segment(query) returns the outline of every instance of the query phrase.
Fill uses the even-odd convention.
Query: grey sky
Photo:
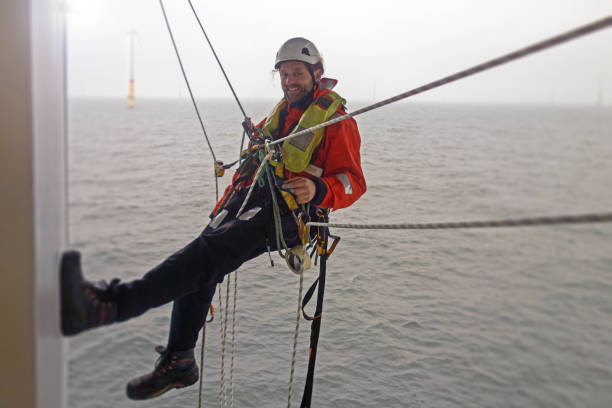
[[[243,98],[278,98],[281,93],[278,78],[271,75],[275,52],[285,39],[301,35],[315,42],[325,58],[327,76],[339,79],[338,91],[350,101],[367,101],[383,99],[531,43],[612,14],[612,0],[541,0],[487,1],[481,0],[377,1],[214,1],[192,0],[239,96]],[[128,87],[128,31],[137,31],[136,54],[136,95],[177,97],[186,91],[157,0],[70,0],[68,19],[68,91],[73,96],[126,96]],[[605,105],[612,106],[612,29],[606,30],[414,98],[418,101],[459,102],[595,104],[601,88]],[[230,92],[197,25],[186,0],[166,0],[165,4],[194,92],[198,98],[216,97],[231,98]]]

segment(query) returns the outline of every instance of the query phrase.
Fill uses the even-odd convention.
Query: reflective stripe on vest
[[[314,150],[320,145],[326,129],[322,128],[288,140],[284,141],[282,147],[282,160],[286,169],[294,173],[298,173],[303,172],[310,163]],[[339,106],[343,105],[347,102],[335,92],[331,91],[318,97],[303,113],[296,127],[291,133],[292,134],[324,122],[334,117]],[[272,112],[268,117],[262,129],[264,136],[270,137],[275,140],[280,135],[279,122],[280,111],[286,107],[287,103],[284,97],[274,108]]]

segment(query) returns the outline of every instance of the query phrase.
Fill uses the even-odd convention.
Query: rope
[[[427,84],[312,127],[268,143],[269,147],[289,139],[314,131],[412,96],[498,66],[608,27],[612,24],[612,16],[608,16],[600,20],[526,47]],[[506,227],[604,222],[612,222],[612,213],[568,216],[529,218],[485,221],[412,224],[340,224],[311,222],[306,225],[313,226],[365,229],[440,229]],[[230,283],[228,278],[226,286],[226,301],[227,309],[223,320],[222,296],[219,292],[219,312],[223,321],[221,325],[221,333],[222,349],[219,406],[227,407],[225,380],[225,354],[229,308]],[[162,0],[158,0],[160,5],[175,53],[206,142],[216,164],[217,160],[207,134],[180,56],[167,16]],[[298,309],[294,339],[288,397],[288,407],[290,408],[295,365],[300,315],[300,303],[303,287],[303,273],[301,273],[298,298]],[[187,0],[239,107],[245,119],[249,120],[220,61],[190,0]],[[232,329],[232,352],[230,378],[230,406],[233,407],[234,396],[233,387],[233,376],[236,329],[236,302],[237,278],[235,274],[234,287],[234,299]],[[241,214],[264,167],[271,155],[269,152],[263,159],[256,173],[245,199],[236,216]],[[202,400],[202,382],[204,351],[204,340],[205,328],[203,329],[201,360],[199,404],[201,408]],[[218,177],[215,170],[215,181],[216,199],[218,202]],[[241,152],[245,134],[243,133]]]
[[[221,372],[219,398],[219,407],[221,408],[226,406],[225,380],[225,339],[224,326],[223,322],[220,326],[221,334],[221,350],[222,348],[221,357]],[[219,314],[221,321],[223,321],[222,294],[219,290]],[[221,283],[218,285],[222,287]]]
[[[285,259],[285,255],[289,250],[285,240],[282,228],[282,224],[279,205],[274,189],[276,188],[272,180],[273,178],[271,167],[267,167],[266,174],[271,193],[273,208],[275,231],[277,250],[281,258]]]
[[[569,215],[542,217],[478,221],[458,222],[423,223],[375,224],[326,223],[316,222],[310,222],[306,224],[309,226],[315,226],[337,228],[368,229],[452,229],[475,228],[517,227],[524,226],[552,225],[561,224],[574,224],[595,223],[612,222],[612,213],[603,213],[601,214]]]
[[[232,93],[238,105],[238,106],[244,117],[245,122],[251,121],[246,113],[232,85],[220,60],[217,55],[215,50],[201,22],[199,17],[192,4],[191,0],[188,0],[188,2],[205,38],[209,45],[211,50]],[[243,149],[244,142],[246,131],[243,131],[242,139],[239,154],[239,160],[240,160]]]
[[[250,120],[247,115],[240,101],[212,44],[191,1],[192,0],[188,0],[189,5],[205,38],[232,93],[245,120]],[[233,300],[232,323],[231,365],[230,370],[230,378],[229,382],[230,392],[230,407],[233,407],[234,399],[233,374],[234,373],[236,330],[236,314],[237,280],[237,275],[235,272],[234,277],[234,291]],[[224,326],[225,334],[223,338],[223,351],[224,349],[227,332],[227,315],[229,311],[229,280],[228,280],[226,304],[227,309]],[[240,152],[241,154],[244,142],[246,130],[245,132],[244,130],[242,138]],[[216,187],[216,201],[218,201],[218,187]],[[215,179],[217,184],[217,176],[215,172]],[[239,153],[239,161],[241,157]]]
[[[199,383],[198,402],[198,407],[201,408],[202,406],[203,384],[202,377],[203,379],[204,358],[205,344],[206,322],[204,322],[202,329],[202,343],[200,357],[200,379]]]
[[[242,163],[243,157],[242,158],[242,153],[244,149],[244,143],[246,134],[246,130],[243,130],[243,132],[241,140],[239,153],[239,157],[238,162],[239,160],[239,167]]]
[[[314,383],[314,374],[322,319],[326,274],[326,268],[328,255],[327,244],[329,236],[329,228],[318,228],[316,241],[317,240],[316,246],[317,255],[320,261],[319,275],[315,282],[307,292],[305,298],[309,297],[308,293],[315,290],[313,289],[318,285],[317,294],[317,298],[314,317],[311,324],[309,353],[308,358],[308,366],[302,399],[300,404],[300,408],[310,408],[311,406]],[[319,212],[317,216],[319,219],[328,220],[327,212]],[[302,308],[306,305],[303,299],[302,304]]]
[[[291,402],[294,379],[295,366],[296,362],[296,355],[298,339],[300,324],[301,302],[302,295],[303,289],[303,263],[299,275],[299,280],[298,303],[296,319],[296,326],[294,336],[290,374],[289,384],[288,391],[288,402],[287,407],[291,408]],[[308,256],[305,249],[304,250],[303,257]]]
[[[163,0],[159,0],[159,2],[163,15],[177,59],[184,79],[193,105],[200,124],[206,142],[208,146],[215,164],[217,161],[214,151],[210,142],[206,131],[203,122],[201,115],[198,108],[188,79],[172,32],[163,3]],[[216,198],[218,202],[218,178],[216,172],[214,172],[215,176],[215,184]]]
[[[272,156],[272,152],[269,152],[262,160],[260,165],[257,170],[250,186],[246,196],[238,212],[237,213],[235,218],[238,218],[242,213],[251,195],[255,185],[259,177],[262,170],[267,163],[268,159]]]
[[[234,404],[234,394],[233,379],[235,356],[236,332],[236,314],[237,292],[237,270],[234,274],[234,281],[233,304],[232,334],[231,356],[230,379],[230,407],[233,408]]]
[[[230,291],[230,281],[231,277],[228,276],[226,284],[226,312],[224,318],[223,324],[224,328],[223,331],[224,333],[222,341],[223,341],[223,353],[225,354],[226,345],[227,341],[228,325],[229,311],[230,311],[229,307]],[[224,399],[224,407],[228,403],[226,402],[227,396],[227,388],[225,383],[224,386],[224,392],[225,390]],[[225,355],[223,359],[225,360]]]
[[[211,42],[208,37],[202,24],[198,16],[198,15],[193,6],[191,0],[188,0],[188,2],[205,38],[208,43],[215,58],[221,70],[232,93],[245,119],[249,119],[245,112],[231,83],[217,55]]]
[[[159,2],[167,29],[182,73],[184,79],[194,108],[203,133],[204,138],[209,149],[215,165],[217,162],[216,156],[209,139],[200,113],[188,79],[176,44],[162,0],[159,0]],[[202,330],[202,342],[201,347],[199,392],[198,407],[202,407],[203,374],[205,338],[205,327],[206,323],[204,323]],[[213,167],[213,173],[215,177],[215,192],[216,202],[219,198],[219,193],[218,178],[216,170],[216,167]],[[221,311],[221,302],[220,304],[220,313]]]
[[[395,96],[338,117],[279,139],[269,142],[268,146],[274,145],[285,141],[314,131],[331,125],[347,119],[401,100],[409,97],[481,72],[535,53],[608,27],[612,25],[612,15],[597,21],[523,48],[464,70]]]
[[[64,191],[63,197],[63,227],[64,229],[63,234],[65,249],[70,248],[71,244],[70,226],[70,210],[69,206],[70,200],[70,178],[69,174],[70,166],[70,157],[69,130],[68,132],[65,126],[62,133],[63,155],[63,187]],[[63,107],[63,123],[68,125],[68,114],[67,103]],[[66,30],[62,30],[62,37],[63,35],[62,43],[67,45],[66,34]],[[64,79],[64,83],[67,83],[67,70],[63,70]]]
[[[225,315],[221,315],[222,322],[221,327],[221,367],[220,390],[220,398],[219,403],[220,407],[227,407],[227,394],[225,372],[225,357],[227,334],[227,330],[229,311],[230,283],[231,277],[228,277],[226,283],[226,306]],[[232,396],[231,405],[233,408],[233,375],[234,353],[235,347],[232,341],[232,361],[230,373],[230,393]],[[219,293],[220,313],[222,313],[222,296],[221,291]],[[235,291],[234,293],[234,316],[235,314]],[[235,326],[235,317],[234,319],[234,328]],[[234,341],[234,334],[233,339]]]

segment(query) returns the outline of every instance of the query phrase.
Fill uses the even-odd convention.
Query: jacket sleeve
[[[327,127],[316,162],[320,162],[319,166],[323,168],[323,176],[316,182],[318,191],[322,181],[323,185],[322,198],[320,202],[314,204],[320,207],[328,208],[336,210],[350,206],[366,191],[366,183],[361,166],[360,149],[361,140],[357,125],[353,117]]]

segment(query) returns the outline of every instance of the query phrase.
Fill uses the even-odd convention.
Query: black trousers
[[[225,275],[237,269],[242,263],[267,251],[267,245],[276,250],[272,207],[267,189],[257,188],[241,219],[236,219],[235,215],[244,198],[246,191],[235,196],[224,209],[225,215],[223,221],[218,223],[213,220],[198,237],[137,280],[115,286],[115,297],[118,308],[118,321],[123,321],[140,315],[152,308],[174,301],[173,306],[168,344],[168,349],[172,351],[181,351],[195,347],[199,332],[205,321],[217,284],[222,281]],[[288,213],[282,216],[283,233],[288,246],[298,245],[297,227],[292,214]]]

